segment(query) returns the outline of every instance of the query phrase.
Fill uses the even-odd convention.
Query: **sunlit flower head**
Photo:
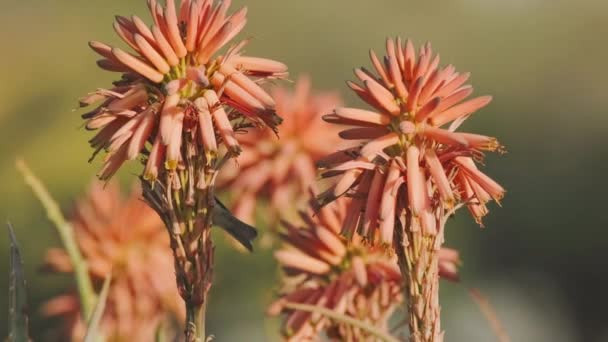
[[[279,137],[267,130],[252,130],[246,134],[236,136],[243,149],[242,153],[220,176],[219,182],[221,187],[231,190],[235,199],[233,210],[238,217],[248,222],[252,223],[254,210],[258,198],[269,198],[274,217],[295,207],[294,201],[305,199],[308,187],[316,181],[316,161],[335,150],[341,143],[338,133],[340,129],[323,121],[322,116],[342,104],[338,93],[326,92],[315,93],[312,89],[309,77],[303,76],[295,83],[295,90],[291,91],[283,87],[275,87],[271,93],[276,105],[277,114],[284,119]]]
[[[399,268],[395,257],[388,254],[382,248],[365,244],[359,239],[348,241],[340,236],[340,231],[344,221],[349,219],[346,215],[349,199],[343,198],[323,208],[315,214],[301,214],[303,222],[300,226],[285,223],[285,231],[282,235],[284,246],[274,254],[285,273],[286,277],[280,293],[280,298],[270,306],[269,313],[273,315],[284,314],[283,335],[293,341],[315,340],[324,333],[340,341],[365,341],[368,336],[357,328],[346,324],[341,324],[321,315],[287,308],[286,303],[308,304],[327,308],[388,331],[389,318],[402,301],[403,284]],[[441,276],[451,280],[458,280],[457,266],[460,262],[458,252],[454,250],[443,248],[438,255],[439,272]]]
[[[374,73],[363,68],[355,69],[355,74],[361,83],[349,82],[349,86],[357,95],[371,106],[372,110],[340,107],[324,118],[329,122],[354,126],[340,133],[344,139],[363,141],[360,146],[333,154],[320,163],[327,171],[325,176],[341,176],[337,184],[320,198],[323,203],[345,194],[354,198],[349,224],[344,230],[350,235],[356,230],[366,237],[392,243],[395,223],[399,221],[404,226],[410,222],[430,233],[440,230],[443,215],[459,203],[467,203],[479,224],[487,211],[484,206],[490,199],[501,201],[505,189],[475,167],[475,161],[481,162],[486,151],[504,151],[495,138],[477,134],[456,132],[457,128],[471,115],[488,104],[492,97],[483,96],[467,100],[474,90],[466,83],[469,73],[458,73],[452,65],[440,67],[439,56],[434,54],[429,44],[424,45],[417,55],[410,40],[404,43],[399,39],[387,39],[387,56],[381,61],[374,52],[370,52]]]
[[[199,0],[182,0],[176,8],[175,0],[168,0],[165,7],[155,0],[147,0],[153,23],[151,27],[137,16],[127,17],[117,16],[113,27],[122,40],[132,49],[133,53],[95,41],[89,44],[101,57],[97,65],[106,70],[122,73],[122,79],[114,83],[114,88],[98,90],[81,99],[82,107],[102,101],[96,109],[84,115],[87,129],[101,131],[89,142],[97,151],[104,150],[109,151],[99,177],[106,179],[111,177],[124,162],[143,155],[146,162],[144,177],[154,181],[162,167],[173,171],[183,161],[182,139],[193,140],[200,152],[210,157],[216,153],[219,144],[224,144],[234,156],[241,150],[233,131],[253,125],[263,125],[275,129],[281,120],[274,112],[274,100],[259,84],[269,78],[285,77],[287,69],[284,64],[271,60],[243,55],[241,51],[247,41],[233,45],[222,55],[216,56],[217,52],[235,37],[246,24],[246,8],[227,14],[231,1]]]
[[[173,259],[168,237],[163,224],[154,211],[146,206],[140,198],[138,189],[134,189],[127,199],[122,196],[117,186],[111,183],[104,187],[101,183],[93,183],[87,196],[78,201],[71,219],[76,241],[89,269],[93,284],[100,285],[108,275],[112,273],[112,280],[104,313],[100,326],[101,332],[111,341],[152,341],[159,325],[163,323],[166,328],[180,329],[183,319],[184,305],[178,293],[175,281]],[[79,298],[74,292],[56,297],[44,304],[43,311],[46,315],[59,316],[64,320],[73,340],[81,340],[87,327],[80,317]],[[47,267],[56,272],[73,273],[73,268],[65,250],[56,248],[48,250],[46,258]]]

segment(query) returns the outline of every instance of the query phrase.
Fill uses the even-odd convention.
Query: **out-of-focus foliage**
[[[442,57],[442,63],[452,63],[461,71],[471,71],[475,94],[493,94],[494,102],[464,128],[498,137],[510,152],[502,157],[490,156],[487,171],[509,190],[501,209],[492,210],[482,231],[463,213],[447,229],[449,245],[462,249],[464,285],[477,286],[490,298],[514,341],[597,341],[608,337],[605,319],[607,275],[602,257],[608,238],[603,191],[608,188],[608,147],[605,130],[608,124],[606,87],[608,52],[608,2],[601,0],[568,1],[564,0],[460,0],[439,2],[390,0],[367,1],[349,0],[324,1],[236,0],[234,6],[249,5],[249,22],[244,34],[256,40],[246,51],[287,62],[294,76],[307,71],[320,89],[339,89],[348,104],[359,104],[344,84],[355,66],[368,65],[368,48],[382,50],[386,36],[411,37],[418,45],[428,40]],[[114,14],[146,14],[145,0],[98,2],[79,1],[6,0],[0,12],[0,70],[0,219],[10,218],[17,228],[29,283],[32,335],[39,340],[49,337],[49,327],[57,322],[43,320],[36,312],[39,303],[73,284],[71,277],[51,277],[35,272],[46,246],[60,244],[38,203],[21,181],[13,165],[17,156],[25,157],[67,212],[101,164],[87,165],[90,152],[86,142],[91,135],[81,127],[80,113],[72,111],[80,94],[110,83],[112,76],[96,68],[94,55],[85,44],[92,39],[118,43],[111,26]],[[215,234],[218,247],[216,278],[209,305],[209,330],[224,341],[275,339],[278,323],[262,315],[270,300],[277,272],[270,252],[257,250],[252,256],[233,252],[220,234]],[[443,284],[443,322],[450,341],[491,340],[492,333],[462,285]],[[8,262],[0,265],[0,293],[7,293]],[[130,183],[134,176],[135,167],[124,169],[119,176]],[[8,248],[0,247],[0,260],[8,260]],[[0,308],[7,308],[6,296],[0,296]],[[9,246],[4,235],[0,234],[0,246]],[[7,336],[6,325],[0,325],[0,336]],[[0,321],[5,321],[6,310],[0,310]]]

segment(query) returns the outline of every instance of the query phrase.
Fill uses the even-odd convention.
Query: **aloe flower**
[[[284,120],[281,126],[280,137],[267,130],[252,130],[246,134],[236,135],[242,149],[241,155],[219,175],[219,186],[231,191],[235,199],[232,207],[236,216],[249,223],[254,222],[253,214],[257,201],[262,198],[270,200],[270,217],[278,217],[280,212],[283,217],[301,202],[306,200],[307,188],[316,181],[316,162],[324,156],[330,153],[342,142],[338,135],[339,128],[324,122],[322,116],[342,104],[338,94],[330,92],[312,92],[310,78],[304,75],[297,80],[294,92],[282,87],[274,87],[271,94],[276,104],[276,111]],[[274,224],[279,222],[269,222]]]
[[[128,17],[116,16],[115,31],[134,53],[96,41],[89,42],[90,47],[103,58],[97,62],[102,69],[122,73],[122,79],[109,89],[100,89],[81,99],[81,105],[86,106],[102,101],[100,106],[83,116],[87,121],[86,128],[100,131],[91,141],[91,145],[98,150],[107,150],[108,154],[100,174],[102,179],[110,178],[125,161],[135,159],[144,153],[147,160],[143,176],[154,181],[162,168],[175,169],[183,162],[181,152],[183,139],[187,136],[208,155],[217,154],[218,145],[222,144],[235,154],[240,150],[231,120],[238,119],[257,125],[266,125],[274,129],[281,121],[274,111],[274,100],[258,84],[265,79],[285,76],[287,68],[284,64],[272,60],[242,55],[241,50],[246,42],[233,45],[224,55],[213,57],[216,53],[242,30],[246,22],[246,7],[231,15],[227,14],[231,1],[224,1],[216,5],[213,0],[183,1],[177,9],[173,0],[168,0],[165,8],[154,0],[148,0],[153,22],[151,28],[137,16]]]
[[[165,7],[155,0],[148,0],[152,20],[151,27],[137,16],[127,17],[117,16],[113,28],[132,52],[94,41],[89,46],[102,57],[97,63],[102,69],[120,73],[122,77],[108,89],[100,89],[81,99],[82,107],[99,103],[95,109],[83,115],[87,129],[99,131],[89,142],[96,152],[107,151],[100,174],[100,179],[108,179],[128,160],[140,159],[144,167],[140,175],[145,200],[160,216],[168,230],[175,259],[178,288],[187,305],[187,340],[206,339],[203,325],[206,297],[211,285],[213,270],[213,246],[210,235],[213,217],[218,217],[214,188],[217,175],[226,160],[239,154],[241,149],[235,133],[251,127],[268,127],[275,132],[282,119],[275,113],[275,101],[261,86],[265,81],[287,76],[287,66],[273,60],[245,55],[242,51],[247,41],[229,45],[223,54],[218,54],[244,27],[247,20],[245,7],[229,15],[230,1],[200,0],[166,1]],[[237,238],[248,247],[256,232],[248,228],[249,232],[240,232]],[[229,217],[225,217],[224,222],[235,222]]]
[[[409,40],[404,43],[399,39],[388,39],[386,44],[387,56],[381,61],[374,52],[369,52],[375,73],[360,67],[354,71],[360,83],[348,82],[349,87],[372,108],[368,109],[340,107],[324,118],[328,122],[352,126],[340,133],[344,139],[362,141],[359,145],[334,153],[320,162],[326,177],[339,177],[335,185],[319,197],[320,205],[342,196],[353,197],[342,231],[348,236],[363,235],[367,240],[394,247],[399,257],[403,275],[407,280],[411,338],[416,341],[441,341],[443,334],[440,328],[438,296],[438,253],[444,241],[445,220],[461,205],[467,205],[479,224],[487,211],[486,203],[492,200],[499,202],[506,191],[475,165],[483,161],[485,152],[502,152],[503,148],[495,138],[479,134],[456,131],[464,121],[491,101],[490,95],[467,99],[473,92],[472,87],[466,84],[470,74],[456,72],[453,66],[440,67],[439,56],[433,53],[430,44],[424,45],[417,54]]]
[[[288,341],[316,341],[324,334],[335,340],[344,341],[369,341],[371,337],[359,328],[347,324],[339,323],[327,317],[314,313],[296,310],[288,306],[289,303],[306,304],[323,307],[364,322],[388,332],[388,323],[393,312],[402,302],[403,283],[395,255],[391,256],[381,247],[366,245],[359,237],[350,242],[340,236],[341,227],[346,218],[347,207],[350,200],[343,198],[323,208],[318,213],[301,213],[303,223],[299,226],[284,222],[286,230],[282,235],[283,247],[274,254],[285,273],[286,277],[278,299],[269,307],[269,313],[273,315],[284,314],[282,333]],[[440,252],[439,267],[441,275],[451,280],[458,280],[457,267],[459,260],[458,251],[443,248]]]
[[[111,183],[106,186],[97,182],[91,185],[88,195],[77,201],[74,212],[70,220],[78,246],[89,268],[90,277],[94,283],[100,285],[107,276],[113,274],[106,306],[100,325],[100,332],[110,341],[152,341],[160,324],[167,328],[173,327],[174,332],[179,331],[184,318],[183,304],[174,281],[174,270],[169,242],[163,223],[152,209],[148,208],[140,199],[140,189],[133,189],[128,198],[124,198],[116,184]],[[78,295],[74,293],[68,293],[50,300],[43,306],[43,311],[46,315],[61,316],[72,340],[82,340],[86,331],[86,324],[81,317]],[[64,249],[52,248],[46,252],[46,267],[54,272],[71,273],[73,269],[69,258]]]

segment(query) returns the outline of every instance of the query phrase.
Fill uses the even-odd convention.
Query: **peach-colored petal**
[[[288,267],[300,269],[310,273],[317,274],[324,274],[330,270],[330,265],[324,262],[317,259],[311,257],[299,251],[295,250],[291,250],[283,249],[284,250],[279,250],[274,253],[275,258],[280,262],[283,266]]]
[[[456,90],[460,88],[470,77],[470,73],[458,74],[456,73],[445,85],[438,90],[435,96],[444,97],[452,95]]]
[[[220,73],[216,73],[211,80],[214,86],[218,88],[223,88],[225,93],[233,100],[237,103],[245,108],[251,110],[255,110],[262,111],[266,108],[261,102],[240,86],[234,82],[228,79]]]
[[[443,99],[442,102],[437,111],[442,112],[455,105],[459,103],[466,98],[472,94],[473,90],[472,86],[463,86],[453,93]]]
[[[287,72],[287,66],[280,62],[268,59],[246,56],[235,56],[232,61],[237,69],[243,69],[252,72],[256,73],[273,74],[282,74]]]
[[[215,108],[212,112],[212,116],[221,136],[225,143],[233,152],[238,154],[240,150],[239,144],[236,138],[232,127],[224,109],[220,103],[216,93],[213,91],[208,91],[203,95],[207,101],[210,108]]]
[[[455,201],[451,186],[444,169],[435,152],[431,149],[427,149],[425,152],[425,159],[432,178],[443,201],[448,207],[452,207]]]
[[[178,26],[178,20],[174,0],[167,0],[165,11],[165,17],[169,35],[168,34],[168,39],[174,50],[176,54],[179,58],[183,58],[187,54],[187,50],[183,43],[181,36],[180,30]]]
[[[103,57],[104,57],[108,59],[115,60],[113,55],[112,54],[111,49],[112,51],[112,47],[106,44],[96,41],[90,41],[89,44],[90,48],[96,52]]]
[[[211,115],[208,104],[204,97],[200,97],[202,98],[197,98],[194,102],[198,112],[199,131],[201,142],[207,151],[213,152],[217,152],[217,145],[213,123]]]
[[[399,137],[396,133],[392,132],[381,137],[371,141],[364,145],[361,150],[361,156],[366,160],[370,161],[374,159],[377,154],[381,152],[385,149],[399,143]]]
[[[119,99],[113,100],[107,107],[108,110],[113,111],[129,110],[140,104],[148,99],[148,95],[146,91],[143,87],[137,87],[126,93],[124,97]]]
[[[162,142],[159,134],[155,140],[150,151],[146,165],[144,171],[144,179],[151,181],[155,181],[158,177],[159,171],[163,164],[165,153],[166,147]]]
[[[418,108],[419,103],[418,102],[418,98],[423,85],[425,81],[425,80],[424,76],[419,77],[414,83],[413,87],[410,90],[410,94],[407,101],[407,108],[408,112],[413,114]]]
[[[388,57],[388,65],[392,80],[398,95],[401,99],[405,99],[408,95],[408,91],[406,89],[401,72],[395,49],[395,44],[393,40],[389,38],[386,42],[386,46]]]
[[[151,44],[156,47],[156,42],[152,33],[150,29],[145,23],[142,19],[135,15],[134,14],[131,18],[133,24],[137,30],[138,33],[142,36]]]
[[[393,240],[393,234],[395,226],[395,220],[397,196],[396,186],[398,186],[401,173],[399,168],[395,162],[392,162],[389,168],[388,173],[384,187],[381,201],[380,212],[380,238],[383,243],[390,244]]]
[[[356,279],[360,286],[364,287],[367,285],[368,281],[366,269],[365,264],[361,257],[359,256],[355,256],[352,260],[352,265],[355,276]]]
[[[179,59],[178,57],[165,36],[159,27],[160,26],[154,25],[151,30],[154,38],[157,43],[160,50],[165,57],[167,61],[170,66],[175,66],[179,64]]]
[[[190,4],[189,8],[185,8],[185,3],[187,2],[182,2],[182,10],[187,11],[189,19],[188,21],[186,35],[186,43],[185,45],[188,52],[191,52],[195,50],[198,36],[199,23],[198,20],[200,13],[201,8],[198,4],[198,1],[197,1]]]
[[[333,192],[336,197],[340,196],[350,189],[350,188],[359,177],[363,171],[360,169],[351,169],[346,172],[341,178],[338,183],[337,183]]]
[[[137,33],[134,36],[135,42],[141,51],[141,52],[155,67],[159,72],[165,74],[170,71],[170,67],[163,57],[156,51],[154,47],[152,47],[144,37]]]
[[[471,158],[458,157],[454,159],[464,170],[469,176],[473,179],[498,202],[503,198],[505,191],[503,187],[482,172],[477,169],[472,162]]]
[[[401,112],[400,108],[395,101],[394,96],[385,88],[374,80],[370,78],[364,82],[365,86],[376,101],[381,105],[384,110],[393,115],[397,115]]]
[[[392,84],[387,75],[387,72],[382,64],[373,50],[370,49],[369,52],[370,58],[374,67],[376,71],[380,76],[385,84],[385,85],[389,86],[393,85]]]
[[[422,122],[428,118],[428,117],[433,115],[440,105],[442,101],[438,96],[427,103],[416,113],[416,118],[415,116],[416,121],[421,122]]]
[[[332,251],[332,253],[341,259],[345,255],[346,251],[344,244],[340,238],[333,232],[327,229],[322,227],[318,227],[316,231],[317,236],[322,243],[328,248]]]
[[[139,153],[144,147],[152,131],[156,114],[155,109],[150,107],[147,111],[141,114],[143,117],[134,132],[128,147],[127,156],[128,159],[131,160],[135,159],[139,154]]]
[[[273,99],[268,93],[249,78],[244,75],[232,67],[228,65],[222,65],[219,70],[232,81],[256,98],[258,100],[262,102],[264,106],[271,108],[275,107],[275,103]]]
[[[425,206],[425,185],[423,181],[423,177],[422,170],[419,163],[419,157],[420,153],[418,147],[411,145],[407,151],[407,178],[408,198],[410,207],[414,216],[420,215],[421,211]]]
[[[369,236],[378,225],[377,219],[378,220],[380,212],[379,210],[384,187],[385,177],[379,169],[374,174],[367,196],[363,221],[363,226],[362,235]]]
[[[439,128],[432,127],[430,126],[426,126],[422,133],[427,137],[433,140],[442,144],[459,146],[464,147],[468,146],[467,140],[463,137],[453,132]]]
[[[466,140],[469,146],[473,148],[484,150],[493,151],[501,151],[502,147],[496,138],[491,137],[477,134],[465,133],[456,133],[461,137]]]
[[[178,105],[180,98],[179,94],[173,94],[166,97],[160,116],[159,133],[162,139],[163,145],[168,145],[170,140],[173,133],[174,117],[181,109],[179,109]]]
[[[138,51],[138,48],[134,41],[133,36],[133,32],[128,29],[123,25],[117,21],[113,23],[113,26],[115,31],[123,41],[133,49],[133,50]]]
[[[355,108],[348,108],[342,107],[335,109],[335,114],[340,117],[345,119],[364,122],[380,125],[388,125],[390,122],[390,117],[384,114],[379,113]]]
[[[130,54],[125,52],[118,48],[113,48],[112,53],[117,60],[152,81],[152,82],[159,83],[164,79],[164,75],[149,65],[143,62]]]

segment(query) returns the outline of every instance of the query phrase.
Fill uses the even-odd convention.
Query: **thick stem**
[[[406,229],[397,229],[400,244],[396,250],[405,288],[405,302],[409,325],[410,341],[415,342],[439,342],[443,341],[444,332],[441,331],[440,316],[439,289],[438,254],[440,246],[437,242],[442,238],[434,234],[424,234],[419,228],[406,227]]]
[[[191,303],[187,303],[186,306],[186,341],[191,342],[196,342],[194,341],[202,342],[206,341],[205,325],[206,307],[205,303],[199,305]]]
[[[158,213],[165,223],[169,234],[174,257],[177,287],[186,307],[186,316],[185,337],[187,342],[205,342],[206,336],[205,328],[206,308],[207,297],[212,284],[214,256],[214,249],[211,239],[210,231],[212,226],[213,209],[215,204],[214,189],[215,177],[219,168],[215,160],[208,161],[197,152],[197,148],[192,142],[191,136],[185,135],[182,151],[183,161],[176,169],[164,171],[163,182],[155,181],[154,185],[142,179],[146,202]]]

